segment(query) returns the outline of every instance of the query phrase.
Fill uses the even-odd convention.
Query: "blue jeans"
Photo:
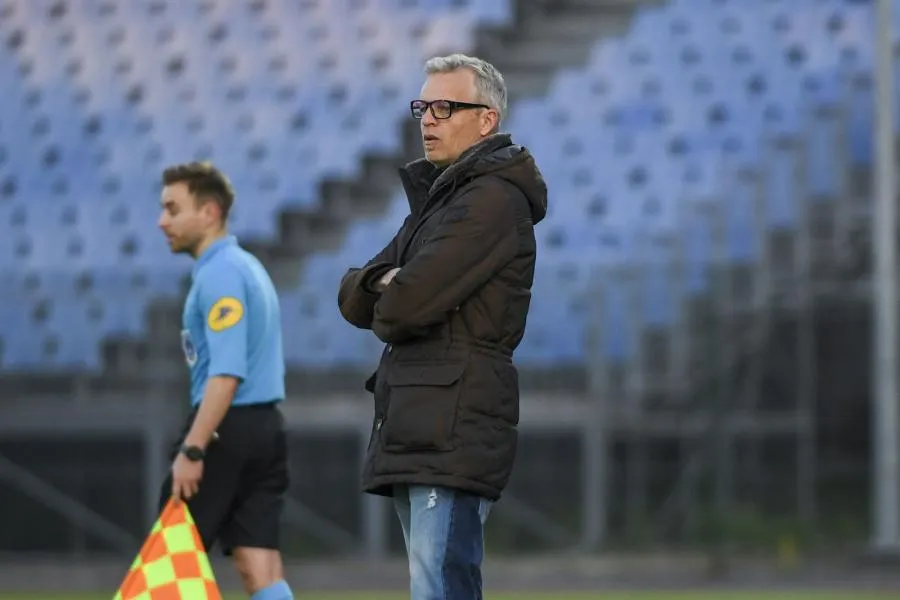
[[[481,567],[484,553],[483,528],[492,504],[488,499],[448,488],[428,486],[395,486],[393,500],[401,523],[409,561],[411,600],[482,600],[482,582]]]

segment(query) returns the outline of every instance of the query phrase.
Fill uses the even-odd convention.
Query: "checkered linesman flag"
[[[172,498],[168,502],[141,549],[113,600],[222,600],[207,554],[187,505]]]

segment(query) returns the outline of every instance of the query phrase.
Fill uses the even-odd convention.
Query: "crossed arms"
[[[449,315],[516,255],[518,244],[515,199],[498,184],[488,194],[484,186],[474,187],[455,200],[423,246],[400,269],[400,237],[406,228],[416,226],[409,216],[398,233],[385,247],[362,268],[350,268],[342,279],[338,296],[339,308],[345,319],[356,327],[372,330],[384,343],[397,343],[426,335],[430,327],[447,321]]]

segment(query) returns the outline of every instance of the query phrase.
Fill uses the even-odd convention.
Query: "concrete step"
[[[584,63],[589,56],[590,48],[586,44],[576,43],[562,44],[551,41],[537,41],[528,43],[521,43],[511,48],[509,53],[502,59],[494,63],[501,72],[512,69],[535,69],[547,71],[556,71],[560,65],[577,64]]]
[[[589,39],[593,40],[613,32],[618,32],[630,22],[631,12],[622,10],[604,10],[577,14],[566,14],[527,21],[515,35],[515,41],[526,41],[543,38],[556,40]]]
[[[531,10],[514,30],[499,34],[486,32],[478,38],[478,53],[494,63],[506,78],[511,100],[526,97],[533,97],[545,92],[554,72],[561,68],[585,64],[592,48],[601,39],[622,34],[627,28],[632,16],[633,3],[595,1],[578,6],[561,1],[545,5],[542,10]]]
[[[546,90],[549,79],[552,75],[552,71],[544,70],[538,70],[528,67],[511,67],[504,70],[504,75],[507,85],[509,97],[517,99],[537,97],[543,94]]]
[[[666,4],[669,0],[551,0],[551,5],[555,10],[576,11],[607,10],[614,9],[632,11],[639,8],[657,6]]]

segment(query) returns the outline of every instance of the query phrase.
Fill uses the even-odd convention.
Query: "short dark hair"
[[[190,193],[194,195],[199,204],[212,201],[218,205],[222,214],[222,221],[226,222],[235,199],[235,192],[228,178],[209,161],[195,161],[167,167],[162,173],[162,182],[164,186],[182,182],[186,184]]]

